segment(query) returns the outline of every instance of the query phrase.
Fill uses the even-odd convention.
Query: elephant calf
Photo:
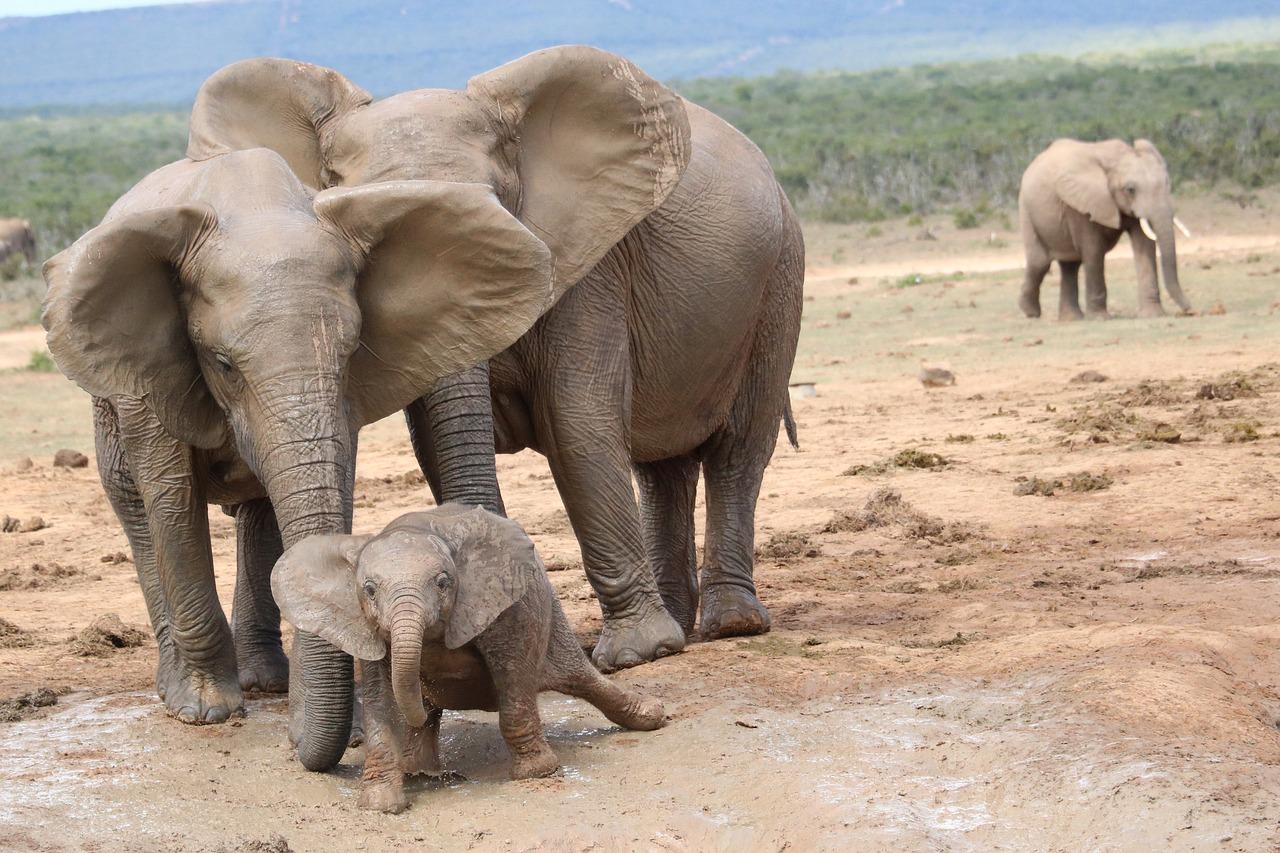
[[[598,707],[610,720],[629,729],[652,730],[664,725],[662,704],[616,686],[593,669],[572,632],[530,539],[516,523],[481,509],[448,504],[433,510],[402,515],[376,536],[316,535],[290,548],[276,564],[271,587],[283,615],[300,629],[315,633],[361,660],[366,759],[360,796],[361,807],[399,813],[407,806],[403,791],[403,773],[439,773],[438,732],[442,708],[498,711],[500,730],[513,755],[513,779],[550,775],[558,767],[557,758],[546,742],[537,708],[538,692],[552,690],[583,698]]]

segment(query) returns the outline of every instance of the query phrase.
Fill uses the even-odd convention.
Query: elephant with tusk
[[[1019,305],[1027,317],[1040,317],[1040,287],[1052,261],[1058,261],[1061,275],[1059,320],[1074,320],[1085,316],[1101,318],[1108,317],[1104,259],[1126,231],[1129,235],[1137,269],[1140,317],[1164,315],[1159,292],[1159,277],[1181,311],[1190,312],[1191,306],[1180,285],[1177,265],[1175,228],[1188,238],[1192,232],[1175,216],[1169,176],[1164,159],[1151,141],[1139,138],[1132,146],[1118,139],[1092,143],[1061,138],[1034,159],[1023,175],[1019,196],[1020,225],[1026,253],[1026,271]],[[1082,264],[1085,272],[1086,311],[1080,312],[1078,276]],[[1160,272],[1157,276],[1157,248]]]
[[[398,813],[407,806],[402,787],[405,773],[440,774],[438,736],[442,709],[498,711],[499,726],[513,757],[512,777],[518,779],[549,775],[559,764],[545,738],[537,706],[538,692],[551,690],[579,697],[593,704],[613,722],[631,730],[654,730],[666,722],[662,703],[616,686],[592,667],[568,623],[532,542],[517,523],[479,508],[448,504],[435,509],[400,516],[376,536],[314,536],[286,551],[271,576],[272,589],[285,617],[300,629],[315,632],[360,660],[366,754],[360,797],[361,807]]]

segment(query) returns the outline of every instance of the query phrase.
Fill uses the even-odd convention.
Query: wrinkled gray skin
[[[1175,230],[1174,208],[1166,162],[1152,143],[1139,138],[1132,147],[1119,139],[1093,143],[1059,139],[1034,159],[1022,177],[1019,199],[1020,224],[1027,258],[1026,272],[1019,304],[1026,317],[1040,317],[1040,286],[1053,260],[1058,261],[1061,273],[1059,320],[1108,317],[1104,257],[1117,243],[1124,232],[1129,234],[1137,270],[1139,314],[1144,317],[1163,315],[1156,269],[1157,245],[1165,288],[1183,312],[1192,310],[1178,279]],[[1085,268],[1086,310],[1081,312],[1078,297],[1078,278],[1081,265]],[[1144,233],[1142,220],[1146,221],[1155,239]]]
[[[283,549],[313,534],[350,531],[357,430],[401,407],[445,376],[510,344],[548,306],[550,258],[545,249],[482,188],[427,182],[386,183],[367,190],[312,194],[272,150],[255,149],[161,167],[118,201],[100,225],[46,264],[45,322],[51,351],[63,371],[93,394],[99,470],[109,499],[126,530],[159,647],[157,689],[170,712],[186,723],[220,722],[241,711],[243,690],[282,691],[290,677],[292,728],[302,762],[311,769],[331,767],[345,750],[352,712],[351,659],[315,636],[299,632],[292,674],[280,645],[279,614],[269,593],[269,572]],[[236,516],[239,573],[231,629],[216,598],[206,504],[221,504]],[[437,351],[387,332],[398,321],[456,338],[466,329],[466,343]],[[416,251],[449,249],[447,264],[433,265],[431,284],[420,282],[424,262],[400,263],[405,245]],[[462,248],[458,222],[488,235],[473,248]],[[398,362],[388,375],[375,350]]]
[[[581,547],[586,569],[606,620],[592,660],[607,672],[681,650],[701,608],[703,638],[765,632],[771,623],[752,581],[754,510],[764,469],[774,449],[797,339],[802,302],[803,242],[796,220],[763,155],[741,134],[705,110],[682,101],[687,118],[688,166],[660,202],[579,263],[557,264],[557,276],[580,281],[520,342],[486,365],[444,382],[407,412],[416,452],[437,498],[503,510],[492,454],[530,447],[546,455]],[[487,183],[538,234],[562,221],[594,223],[609,213],[612,189],[601,198],[594,185],[609,178],[609,170],[583,168],[578,182],[562,180],[535,198],[543,173],[508,153],[485,112],[511,113],[487,80],[580,61],[589,48],[567,47],[539,52],[471,82],[465,92],[422,89],[346,110],[325,99],[323,86],[336,72],[282,60],[252,60],[227,67],[212,79],[193,110],[193,156],[245,143],[319,152],[318,174],[329,185],[349,186],[425,176]],[[556,150],[573,164],[597,147],[589,132],[595,107],[575,88],[557,101],[553,115],[571,130],[522,144]],[[695,548],[693,510],[699,470],[708,484],[708,525],[701,577]],[[625,80],[640,72],[633,67],[604,65],[597,79]],[[272,103],[272,113],[251,115],[238,104]],[[311,141],[299,142],[294,131],[310,122]],[[626,128],[616,127],[608,138],[627,138]],[[639,502],[632,486],[633,471],[640,485]]]
[[[498,711],[500,729],[513,757],[512,778],[519,779],[549,775],[559,764],[545,738],[537,707],[538,692],[550,690],[584,698],[617,724],[635,730],[654,730],[665,723],[661,703],[619,688],[597,672],[579,646],[529,538],[516,523],[481,509],[449,504],[431,511],[402,515],[376,536],[316,536],[286,551],[272,575],[272,589],[285,617],[303,630],[314,632],[360,660],[366,754],[359,802],[362,807],[397,813],[407,806],[402,784],[405,773],[440,774],[438,735],[442,709]]]
[[[29,223],[26,219],[10,218],[0,218],[0,263],[15,255],[22,255],[27,263],[34,264],[37,260],[35,235]]]

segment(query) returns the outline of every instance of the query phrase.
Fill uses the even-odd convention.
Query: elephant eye
[[[452,586],[453,580],[447,573],[441,572],[436,577],[435,581],[438,588],[444,590]]]
[[[1125,192],[1131,196],[1136,194],[1136,185],[1132,183],[1127,183],[1124,187]]]
[[[234,370],[234,366],[230,358],[225,354],[220,352],[215,354],[215,360],[224,373],[229,373]]]
[[[375,597],[376,589],[376,585],[371,581],[366,581],[363,586],[363,590],[367,597],[371,599]]]

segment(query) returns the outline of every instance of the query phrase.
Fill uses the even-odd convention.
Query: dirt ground
[[[957,231],[945,220],[811,228],[805,328],[794,377],[817,393],[794,398],[802,451],[779,446],[759,503],[757,582],[774,624],[766,637],[692,644],[684,654],[614,676],[663,699],[673,720],[658,733],[621,732],[584,704],[548,693],[543,716],[565,769],[550,780],[511,783],[493,715],[446,714],[444,761],[465,779],[413,784],[410,811],[393,817],[355,809],[361,751],[352,749],[336,774],[308,774],[289,756],[282,697],[252,698],[243,721],[192,729],[166,717],[151,690],[155,645],[70,642],[99,615],[116,612],[127,626],[147,623],[125,542],[92,469],[53,468],[52,451],[67,446],[92,454],[87,399],[58,375],[20,369],[42,342],[38,330],[18,327],[0,335],[0,514],[43,529],[0,534],[0,641],[0,701],[16,722],[0,724],[0,848],[19,850],[837,850],[1280,850],[1280,228],[1275,197],[1242,208],[1222,198],[1190,199],[1179,213],[1197,232],[1180,246],[1184,285],[1199,315],[1136,320],[1132,265],[1118,252],[1110,262],[1113,321],[1056,324],[1056,278],[1045,282],[1046,320],[1027,321],[1015,310],[1021,255],[1008,229]],[[509,510],[535,538],[574,624],[590,642],[600,618],[544,460],[528,453],[499,460]],[[369,531],[431,500],[415,477],[403,425],[389,418],[361,436],[356,528]],[[221,592],[229,608],[234,562],[231,520],[211,513]],[[927,390],[916,377],[923,364],[953,370],[957,384]],[[1072,382],[1088,370],[1103,381]]]

